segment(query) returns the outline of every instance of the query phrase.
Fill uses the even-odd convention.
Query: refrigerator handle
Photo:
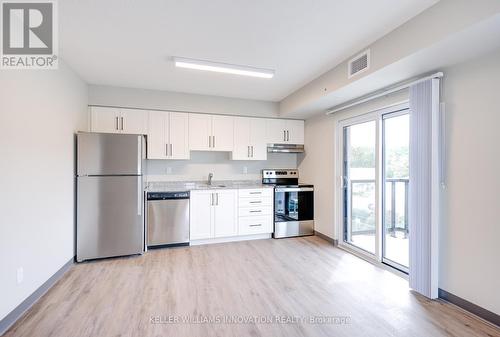
[[[138,176],[138,192],[137,211],[137,215],[142,215],[142,195],[143,197],[142,190],[142,176]]]
[[[142,172],[143,166],[142,168],[143,155],[146,153],[143,153],[143,136],[139,136],[137,137],[138,145],[138,151],[137,155],[138,157],[137,164],[138,174],[142,174]]]

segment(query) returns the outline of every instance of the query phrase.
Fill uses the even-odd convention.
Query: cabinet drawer
[[[268,206],[272,206],[273,204],[273,199],[269,197],[256,197],[254,198],[239,198],[239,207],[255,207]]]
[[[265,206],[259,207],[261,206],[257,207],[247,207],[239,208],[239,215],[240,217],[245,216],[255,216],[268,215],[273,214],[273,207],[271,206]]]
[[[239,217],[239,228],[238,235],[248,235],[257,234],[272,233],[273,229],[273,217],[270,215],[266,216],[246,217]]]
[[[249,197],[253,198],[258,197],[266,197],[271,198],[273,195],[273,189],[271,188],[261,188],[257,189],[240,189],[239,192],[239,197],[241,198],[245,198]]]

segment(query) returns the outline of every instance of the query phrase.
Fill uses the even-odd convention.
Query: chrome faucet
[[[210,185],[211,187],[212,183],[213,173],[209,173],[208,176],[208,185]]]

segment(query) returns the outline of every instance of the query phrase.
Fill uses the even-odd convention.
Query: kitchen
[[[298,120],[254,118],[179,112],[89,106],[90,130],[77,134],[77,261],[133,254],[141,254],[149,248],[202,244],[257,239],[280,238],[314,234],[313,185],[299,185],[299,174],[296,168],[296,153],[304,153],[304,121]],[[148,176],[149,160],[190,160],[192,151],[205,152],[224,152],[230,161],[258,161],[262,167],[260,179],[235,180],[213,179],[213,172],[208,172],[206,181],[179,181],[157,180]],[[268,169],[268,155],[285,157],[292,167]],[[248,168],[244,167],[244,174],[248,175]]]

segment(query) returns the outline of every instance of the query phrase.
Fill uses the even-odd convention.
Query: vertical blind
[[[410,172],[409,195],[409,221],[410,225],[409,242],[410,249],[409,264],[409,285],[411,289],[429,298],[433,299],[438,297],[438,234],[440,214],[440,152],[440,79],[434,78],[411,85],[409,90],[410,120]]]

